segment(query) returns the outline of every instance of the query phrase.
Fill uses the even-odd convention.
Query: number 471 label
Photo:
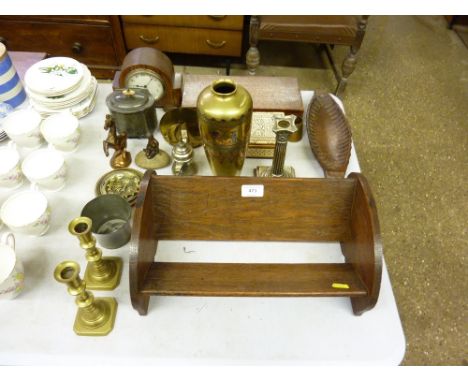
[[[264,195],[264,185],[242,185],[241,188],[241,196],[244,197],[263,197]]]

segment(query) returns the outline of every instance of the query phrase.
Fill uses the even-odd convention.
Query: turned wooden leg
[[[246,57],[246,62],[248,70],[249,75],[255,75],[257,67],[259,66],[260,60],[260,54],[258,48],[256,47],[251,46],[247,52]]]
[[[246,57],[246,63],[248,70],[249,75],[255,75],[256,70],[259,65],[260,61],[260,53],[257,47],[258,41],[258,32],[260,21],[258,16],[251,16],[250,22],[249,39],[250,47],[247,52]]]
[[[346,58],[344,60],[342,66],[342,71],[340,80],[336,89],[335,94],[336,96],[340,96],[344,90],[347,84],[348,78],[352,73],[354,70],[356,66],[357,58],[357,54],[352,52],[352,49],[348,54]]]
[[[368,16],[363,16],[359,22],[358,29],[355,40],[347,56],[344,60],[342,66],[342,70],[341,77],[335,92],[335,96],[340,96],[344,90],[347,84],[348,79],[354,70],[356,66],[357,60],[357,55],[363,40],[365,33],[367,25]]]

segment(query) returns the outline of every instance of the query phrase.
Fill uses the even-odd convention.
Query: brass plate
[[[187,126],[187,130],[192,147],[197,147],[202,145],[202,141],[198,124],[197,113],[195,109],[180,108],[167,111],[161,118],[160,125],[161,132],[164,138],[169,144],[174,145],[180,141],[180,124],[185,122]]]
[[[134,169],[117,169],[104,174],[97,183],[95,191],[96,195],[117,194],[124,198],[132,206],[136,203],[136,198],[140,188],[140,184],[144,174]]]

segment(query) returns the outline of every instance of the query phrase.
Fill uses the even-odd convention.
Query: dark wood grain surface
[[[373,197],[367,181],[363,175],[358,173],[352,173],[348,177],[356,180],[356,187],[350,224],[351,224],[351,240],[342,242],[342,249],[348,263],[352,264],[356,273],[364,283],[368,291],[368,296],[351,299],[354,313],[358,315],[374,307],[378,299],[380,290],[382,270],[382,261],[383,253],[380,234],[380,228],[375,201]]]
[[[155,221],[165,222],[159,226],[156,232],[158,240],[217,240],[314,241],[341,241],[349,237],[349,220],[355,185],[354,180],[292,179],[283,179],[240,177],[190,177],[154,176],[152,180],[153,194],[153,212]],[[263,198],[246,198],[241,196],[241,186],[251,184],[264,186],[264,194]]]
[[[268,296],[298,297],[303,296],[365,296],[367,292],[366,288],[355,273],[351,264],[254,264],[232,263],[228,264],[218,263],[174,263],[154,262],[148,272],[141,293],[160,295],[226,296],[253,296],[257,297]],[[332,287],[334,283],[347,284],[349,289]]]
[[[230,79],[246,88],[252,96],[254,111],[283,111],[287,113],[292,113],[301,117],[304,109],[297,78],[293,77],[273,77],[251,76],[229,76]],[[196,108],[198,96],[203,89],[210,85],[213,81],[222,77],[219,75],[197,75],[185,74],[183,77],[182,107]]]

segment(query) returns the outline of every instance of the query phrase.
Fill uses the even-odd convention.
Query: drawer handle
[[[72,51],[76,54],[78,54],[82,52],[83,50],[83,45],[81,43],[77,42],[76,42],[74,43],[73,43],[72,47]]]
[[[160,37],[158,36],[157,36],[153,38],[145,37],[144,35],[140,35],[139,38],[144,42],[150,44],[154,44],[159,41]]]
[[[211,40],[207,39],[206,42],[210,47],[217,49],[219,49],[225,46],[226,42],[225,40],[224,40],[220,42],[212,42]]]
[[[214,20],[221,20],[225,18],[227,16],[223,15],[210,15],[208,16]]]

